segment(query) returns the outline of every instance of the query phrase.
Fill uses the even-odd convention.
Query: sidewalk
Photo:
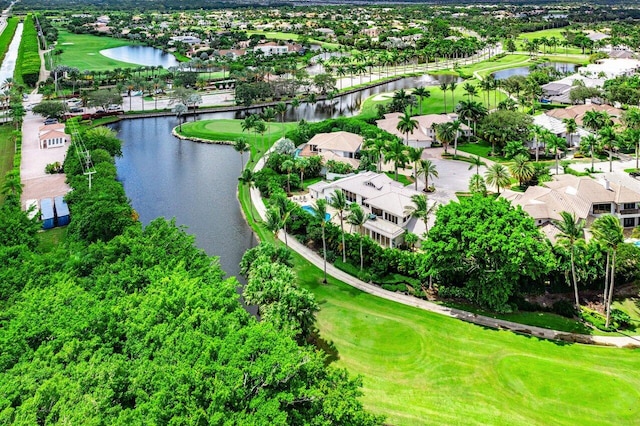
[[[590,344],[623,348],[640,348],[640,336],[595,336],[569,333],[516,323],[475,314],[457,309],[445,307],[428,301],[403,294],[388,291],[372,284],[366,283],[340,270],[331,264],[327,262],[327,275],[369,294],[409,306],[479,325],[496,329],[503,329],[548,340],[560,340],[573,343]],[[320,269],[324,269],[324,262],[322,257],[314,251],[299,243],[292,235],[288,240],[289,248],[295,251]],[[263,221],[266,214],[266,208],[260,195],[259,189],[252,187],[251,192],[252,203]],[[258,171],[264,166],[266,154],[256,164],[254,171]],[[279,239],[284,242],[284,232],[280,230]]]

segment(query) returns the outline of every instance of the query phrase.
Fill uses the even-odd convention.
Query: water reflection
[[[145,66],[160,66],[167,68],[174,66],[178,66],[180,63],[174,56],[159,49],[147,46],[122,46],[115,48],[101,50],[100,54],[114,60]]]
[[[531,73],[531,66],[525,66],[523,67],[519,67],[502,70],[496,72],[492,74],[496,80],[505,79],[509,77],[517,75],[526,76]],[[550,67],[554,67],[558,72],[565,73],[571,73],[575,72],[579,66],[575,64],[571,63],[557,62],[548,62],[537,65],[538,68]]]

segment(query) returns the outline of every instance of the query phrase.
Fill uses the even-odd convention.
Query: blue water
[[[300,153],[303,150],[299,148],[295,150],[294,154],[294,158],[298,158]]]
[[[302,209],[306,211],[315,216],[316,214],[315,210],[310,206],[306,205],[301,207],[303,208]],[[329,213],[325,213],[325,221],[329,221],[331,216],[330,215]]]
[[[637,247],[640,247],[640,241],[636,241],[635,243],[634,241],[634,245]]]

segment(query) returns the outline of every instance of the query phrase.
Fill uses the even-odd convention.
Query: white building
[[[65,125],[61,123],[54,124],[40,126],[38,140],[40,149],[45,149],[63,147],[71,141],[71,135],[64,133]]]

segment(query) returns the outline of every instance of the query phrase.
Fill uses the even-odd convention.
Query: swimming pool
[[[305,205],[301,207],[304,210],[315,216],[316,212],[315,211],[312,207],[308,205]],[[327,213],[325,215],[325,221],[329,221],[331,216],[329,215],[331,214]]]

